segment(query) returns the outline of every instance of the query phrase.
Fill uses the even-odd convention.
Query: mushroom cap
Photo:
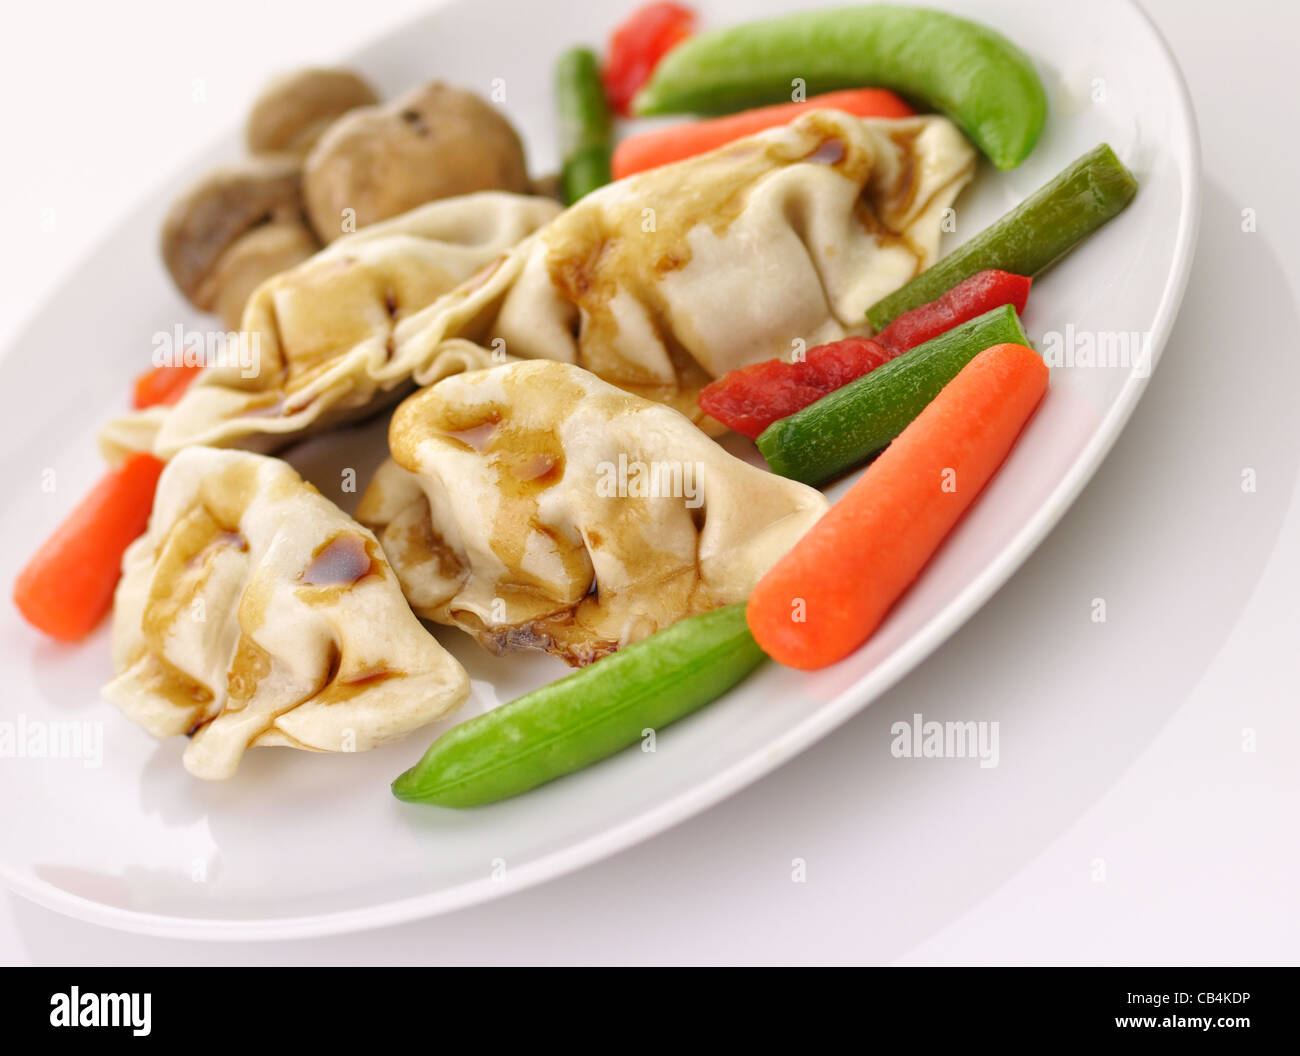
[[[434,82],[386,105],[356,109],[331,124],[304,162],[303,191],[307,214],[318,236],[327,243],[343,233],[342,211],[354,209],[357,228],[403,213],[432,200],[488,189],[526,193],[530,188],[522,144],[516,131],[500,112],[473,93]]]
[[[379,97],[369,83],[350,70],[333,68],[306,68],[279,76],[268,83],[252,105],[245,124],[245,141],[251,154],[286,153],[303,158],[331,123],[351,109],[377,104]]]
[[[211,172],[173,203],[164,221],[161,237],[162,256],[173,281],[191,302],[202,308],[203,288],[225,251],[251,229],[269,222],[299,219],[302,212],[300,163],[294,158],[278,156],[252,159]]]
[[[201,292],[203,310],[215,311],[222,319],[227,330],[239,330],[241,326],[244,307],[252,293],[267,279],[290,269],[313,255],[318,250],[318,242],[303,221],[292,219],[263,225],[252,229],[233,243],[221,257]]]

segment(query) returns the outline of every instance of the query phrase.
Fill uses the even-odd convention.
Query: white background
[[[1294,77],[1300,18],[1293,6],[1265,0],[1151,0],[1147,3],[1190,81],[1204,142],[1205,188],[1200,247],[1182,315],[1146,396],[1102,470],[1055,532],[985,609],[907,680],[825,741],[734,799],[655,840],[568,878],[454,916],[345,937],[252,946],[169,941],[104,931],[0,893],[0,961],[23,964],[518,962],[1295,963],[1300,946],[1298,811],[1300,800],[1300,501],[1300,270]],[[0,71],[6,137],[0,179],[4,242],[0,249],[0,343],[4,343],[119,216],[240,116],[268,72],[338,57],[426,6],[418,1],[226,0],[216,7],[160,2],[73,4],[46,0],[6,10],[7,55]],[[888,727],[918,711],[939,719],[955,701],[958,715],[1001,721],[1003,767],[981,771],[972,760],[892,760]],[[1053,780],[1019,789],[1020,808],[994,817],[977,810],[985,789],[1016,778],[1007,756],[1053,750]],[[1113,751],[1085,759],[1061,749],[1062,733],[1097,723],[1113,730]],[[908,884],[879,882],[881,856],[904,853],[918,865]],[[791,882],[793,859],[807,861],[807,882]],[[1106,599],[1107,622],[1089,619],[1096,597]],[[1032,734],[1036,723],[1052,724],[1052,747]],[[1242,232],[1242,210],[1255,210],[1257,232]],[[1242,471],[1254,469],[1258,490],[1242,492]]]

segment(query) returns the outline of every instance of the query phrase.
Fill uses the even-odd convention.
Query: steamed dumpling
[[[464,628],[493,652],[539,647],[579,666],[692,614],[744,599],[756,582],[828,508],[824,496],[805,485],[770,474],[731,456],[676,411],[613,387],[576,366],[537,360],[451,377],[410,397],[396,411],[389,431],[393,460],[382,468],[361,500],[357,519],[374,526],[412,606],[420,616]]]
[[[706,155],[632,176],[589,195],[466,284],[401,324],[398,337],[431,352],[461,338],[512,357],[553,359],[578,364],[623,389],[665,402],[698,419],[695,397],[707,380],[749,364],[866,330],[865,309],[936,261],[945,211],[974,172],[975,153],[952,122],[936,115],[897,120],[860,119],[837,111],[816,111],[784,127],[743,139]],[[433,369],[416,366],[416,381],[428,385],[444,374],[433,359]]]
[[[514,358],[544,358],[579,364],[614,384],[702,419],[694,399],[705,382],[729,370],[866,330],[865,309],[935,261],[944,213],[972,175],[976,154],[950,120],[935,115],[895,120],[861,119],[836,111],[815,111],[793,122],[686,161],[632,176],[594,192],[563,213],[551,201],[491,192],[443,200],[348,237],[259,288],[245,312],[244,330],[261,335],[263,367],[250,379],[235,369],[209,369],[174,408],[154,408],[111,424],[101,440],[109,456],[144,447],[165,458],[194,442],[270,450],[306,431],[373,410],[409,387]]]
[[[190,734],[184,757],[185,768],[202,779],[231,777],[247,747],[275,745],[324,752],[362,751],[398,738],[458,707],[469,693],[467,674],[415,618],[375,537],[332,504],[283,461],[250,453],[194,446],[170,461],[161,478],[147,532],[127,550],[113,610],[113,657],[116,676],[103,693],[130,718],[158,737]]]
[[[488,364],[481,350],[448,348],[419,356],[395,336],[401,324],[555,216],[561,207],[551,199],[497,192],[485,192],[434,202],[336,241],[300,265],[267,280],[252,294],[240,327],[245,354],[255,354],[255,369],[237,362],[208,368],[174,407],[155,407],[109,424],[100,440],[110,459],[130,450],[151,450],[164,459],[191,444],[234,446],[270,451],[306,433],[371,412],[408,392],[414,362],[430,377]]]

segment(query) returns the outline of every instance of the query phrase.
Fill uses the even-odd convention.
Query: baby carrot
[[[759,646],[780,663],[802,669],[819,669],[846,657],[873,633],[893,604],[917,576],[954,525],[997,470],[1046,390],[1049,370],[1038,354],[1020,344],[999,344],[978,353],[893,442],[839,501],[757,585],[748,602],[747,621]]]
[[[902,98],[889,90],[877,88],[860,88],[827,93],[803,101],[771,105],[730,115],[652,130],[631,136],[621,141],[615,149],[612,164],[615,179],[705,153],[752,134],[787,124],[810,110],[833,109],[861,117],[897,118],[910,116],[915,112]]]
[[[817,486],[862,463],[886,447],[980,351],[1000,343],[1029,343],[1013,305],[1000,306],[896,357],[793,414],[775,421],[760,434],[756,444],[774,473]]]
[[[165,365],[152,368],[136,378],[134,383],[132,405],[137,410],[160,404],[174,404],[179,400],[194,379],[202,370],[200,366]]]
[[[151,510],[155,488],[164,464],[150,455],[136,454],[119,468],[108,472],[32,558],[16,579],[13,596],[16,605],[29,624],[57,639],[74,642],[92,631],[109,609],[120,572],[121,561],[127,546],[145,530]]]

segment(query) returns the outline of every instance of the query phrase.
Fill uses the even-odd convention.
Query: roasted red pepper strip
[[[698,404],[706,413],[736,431],[754,440],[773,421],[789,416],[910,349],[1002,305],[1011,303],[1019,314],[1025,310],[1031,279],[995,269],[974,274],[935,301],[903,314],[873,338],[852,337],[808,350],[804,361],[789,363],[779,358],[732,371],[708,384],[700,393]]]
[[[920,306],[899,316],[876,335],[875,340],[898,354],[927,341],[1002,304],[1012,304],[1020,316],[1024,312],[1033,279],[999,270],[985,270],[969,277],[932,302]]]
[[[637,9],[617,27],[611,37],[602,77],[610,106],[618,115],[629,116],[631,99],[649,79],[660,60],[674,47],[692,34],[696,24],[696,13],[689,8],[672,2],[651,2]]]
[[[870,338],[850,337],[837,342],[816,347],[808,351],[804,360],[793,363],[775,359],[734,370],[713,381],[701,391],[698,401],[702,410],[734,430],[754,440],[772,422],[792,414],[893,358],[894,353]]]

